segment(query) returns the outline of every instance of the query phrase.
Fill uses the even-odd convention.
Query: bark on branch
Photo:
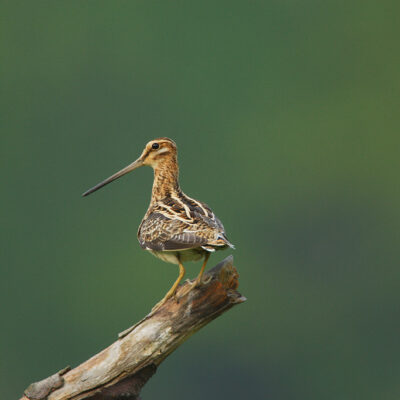
[[[238,284],[238,274],[233,265],[233,257],[230,256],[204,274],[204,285],[189,291],[192,285],[188,282],[179,287],[177,294],[179,302],[171,299],[153,313],[151,313],[135,325],[120,334],[118,340],[105,349],[74,369],[66,368],[44,380],[31,385],[25,390],[24,395],[20,400],[114,400],[118,399],[131,400],[138,400],[141,389],[147,381],[156,371],[158,365],[184,341],[198,330],[233,306],[247,300],[236,291]]]

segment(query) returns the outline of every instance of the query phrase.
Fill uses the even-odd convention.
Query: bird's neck
[[[152,197],[151,202],[154,203],[167,197],[177,196],[181,191],[179,184],[179,170],[178,166],[176,162],[166,162],[154,168],[154,178],[152,192]]]

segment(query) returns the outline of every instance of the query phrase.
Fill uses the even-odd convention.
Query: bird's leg
[[[192,289],[201,285],[202,281],[202,277],[207,263],[210,256],[210,254],[208,251],[205,255],[204,261],[200,271],[196,279],[193,284]]]
[[[159,302],[153,307],[152,312],[156,311],[159,307],[160,307],[170,298],[174,296],[175,296],[177,288],[185,273],[185,269],[178,256],[179,268],[179,275],[177,279],[171,288],[166,294],[163,299]]]

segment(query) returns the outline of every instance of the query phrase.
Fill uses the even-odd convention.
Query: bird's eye
[[[152,145],[152,149],[158,149],[159,148],[159,144],[157,143],[153,143]]]

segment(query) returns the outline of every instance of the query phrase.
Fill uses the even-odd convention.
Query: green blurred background
[[[172,137],[178,144],[183,191],[209,204],[223,221],[230,239],[236,245],[235,262],[240,274],[240,291],[249,299],[199,332],[167,359],[143,391],[143,399],[371,399],[399,399],[400,394],[399,141],[399,73],[400,2],[380,1],[271,1],[3,1],[0,8],[1,146],[1,260],[0,399],[16,399],[29,383],[46,377],[69,364],[75,366],[115,340],[117,334],[145,315],[170,287],[178,270],[141,250],[136,238],[137,228],[148,206],[152,181],[152,170],[143,168],[84,200],[79,194],[135,159],[147,141],[160,136]],[[201,264],[188,264],[188,277],[195,277]],[[228,255],[229,251],[213,256],[212,265]]]

